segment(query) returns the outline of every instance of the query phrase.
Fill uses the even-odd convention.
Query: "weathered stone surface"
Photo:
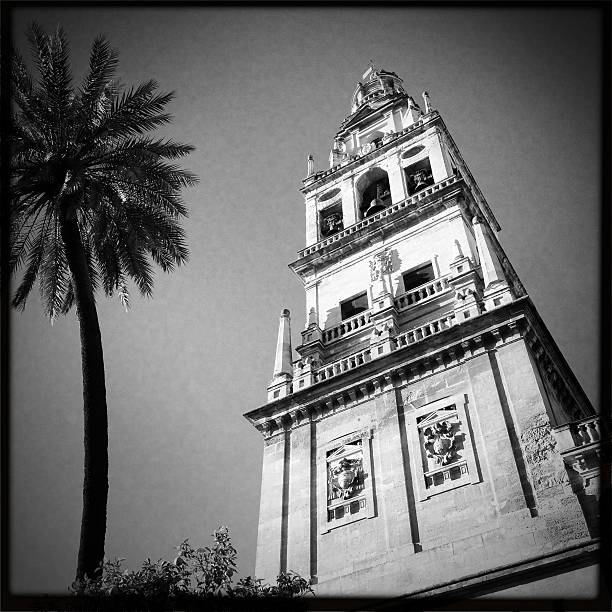
[[[438,116],[429,109],[425,118],[400,112],[406,97],[399,96],[384,115],[351,123],[351,131],[336,134],[330,172],[310,173],[305,186],[308,246],[291,268],[304,280],[309,316],[301,354],[312,361],[295,367],[308,369],[308,384],[287,386],[288,395],[248,414],[259,428],[274,434],[265,447],[256,573],[269,581],[283,568],[317,576],[316,592],[323,595],[386,595],[458,589],[464,583],[515,570],[515,564],[542,564],[577,549],[591,537],[583,513],[593,516],[598,479],[589,460],[577,454],[567,467],[551,430],[568,412],[558,374],[566,369],[494,235],[497,224],[462,161]],[[364,219],[364,198],[382,198],[383,188],[393,201],[383,215]],[[428,169],[435,184],[422,197],[409,194],[412,177]],[[323,238],[321,221],[333,213],[343,223]],[[415,274],[425,282],[417,288],[410,280]],[[556,583],[538,580],[543,589]]]

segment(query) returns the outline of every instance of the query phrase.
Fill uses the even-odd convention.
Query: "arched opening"
[[[416,193],[422,189],[434,183],[430,162],[428,158],[424,158],[424,159],[408,166],[404,169],[406,180],[408,195],[410,196]]]
[[[389,181],[388,174],[380,168],[376,167],[369,170],[362,176],[358,180],[356,184],[356,192],[360,218],[366,218],[385,208],[391,204],[390,186]]]

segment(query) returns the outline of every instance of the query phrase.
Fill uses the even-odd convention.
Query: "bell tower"
[[[293,570],[308,578],[320,595],[475,595],[495,591],[504,595],[529,581],[535,595],[558,594],[563,587],[584,596],[586,580],[596,591],[598,456],[603,438],[597,416],[534,307],[495,235],[501,229],[442,119],[425,91],[422,106],[409,95],[397,74],[370,66],[353,92],[350,111],[334,137],[327,170],[316,171],[310,155],[302,188],[306,214],[306,244],[290,267],[305,285],[305,322],[296,356],[292,355],[289,312],[282,311],[273,377],[268,390],[268,403],[244,415],[264,436],[264,448],[256,575],[273,580],[279,571]]]

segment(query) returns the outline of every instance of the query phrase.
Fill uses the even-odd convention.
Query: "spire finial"
[[[364,73],[362,76],[362,79],[367,80],[368,78],[372,78],[372,76],[375,72],[376,70],[374,64],[374,60],[370,58],[368,68]]]
[[[314,172],[314,158],[312,154],[309,154],[307,158],[307,176],[311,176]]]
[[[317,315],[315,307],[314,306],[310,308],[308,315],[308,325],[316,325],[317,323]]]
[[[464,256],[462,250],[461,245],[458,239],[455,239],[454,241],[457,254],[455,259],[462,259]]]
[[[292,363],[291,331],[290,330],[290,313],[288,309],[283,309],[280,314],[280,318],[276,351],[273,375],[273,379],[282,378],[286,375],[291,378],[293,374]]]
[[[500,259],[488,230],[480,215],[475,215],[472,221],[474,228],[475,239],[481,267],[485,289],[495,282],[505,282],[505,274]]]

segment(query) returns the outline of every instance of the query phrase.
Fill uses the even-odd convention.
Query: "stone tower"
[[[495,236],[500,227],[441,117],[424,92],[422,108],[407,92],[396,73],[370,67],[353,93],[351,111],[334,137],[329,169],[316,172],[311,155],[302,189],[306,210],[306,246],[290,266],[305,285],[306,314],[297,361],[292,354],[288,311],[282,311],[275,363],[267,404],[244,415],[265,438],[256,567],[256,575],[272,581],[279,571],[293,570],[311,579],[315,592],[324,595],[474,595],[489,593],[566,597],[596,592],[598,457],[602,442],[599,419],[559,351]]]

